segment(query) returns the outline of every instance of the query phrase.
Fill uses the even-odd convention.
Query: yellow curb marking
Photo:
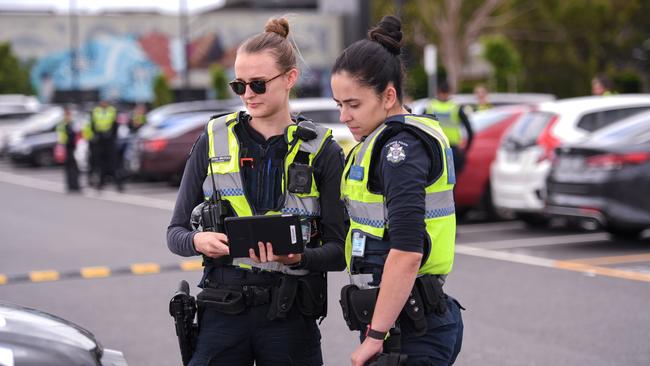
[[[108,277],[112,274],[110,268],[102,266],[98,266],[96,267],[85,267],[81,268],[80,273],[83,278],[99,278]]]
[[[577,262],[563,261],[555,261],[555,267],[557,268],[574,271],[586,273],[619,278],[648,282],[650,282],[650,274],[646,274],[610,268],[594,266]]]
[[[131,264],[131,269],[132,273],[140,275],[143,274],[150,274],[159,273],[160,271],[160,265],[155,263],[137,263],[132,265]]]
[[[3,285],[7,283],[7,277],[4,275],[0,274],[0,285]]]
[[[29,276],[32,282],[38,282],[55,281],[59,279],[59,273],[56,271],[48,270],[44,270],[46,271],[35,271],[29,272]]]
[[[576,262],[584,264],[593,265],[621,264],[626,263],[630,263],[650,261],[650,254],[634,254],[636,255],[613,256],[591,258],[575,259],[571,260],[571,262]]]
[[[199,261],[194,260],[196,261],[185,261],[181,262],[180,267],[183,271],[190,271],[201,270],[203,269],[202,262],[203,261],[197,260]]]

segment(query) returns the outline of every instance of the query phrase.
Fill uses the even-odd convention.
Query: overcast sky
[[[178,13],[181,0],[0,0],[0,10],[14,9],[35,10],[51,10],[59,12],[68,12],[71,3],[76,4],[76,8],[81,12],[95,12],[107,10],[136,10],[140,9],[147,10],[156,10],[166,13]],[[189,12],[200,10],[209,7],[222,4],[224,0],[186,0]]]

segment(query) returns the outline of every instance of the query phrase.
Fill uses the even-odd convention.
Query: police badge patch
[[[406,159],[406,153],[403,144],[398,141],[395,141],[387,145],[388,151],[386,158],[389,162],[395,165],[400,163]]]

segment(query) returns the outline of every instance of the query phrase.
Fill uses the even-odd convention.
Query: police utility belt
[[[416,336],[424,335],[427,331],[427,325],[426,316],[432,313],[442,316],[447,311],[446,298],[442,288],[443,284],[442,277],[437,275],[423,275],[417,278],[413,288],[397,320],[403,331]],[[371,322],[379,291],[379,287],[369,288],[360,288],[354,279],[358,276],[364,277],[367,275],[361,274],[360,275],[352,275],[353,283],[344,287],[341,291],[341,297],[340,302],[345,320],[350,330],[364,331]]]
[[[234,315],[242,313],[247,308],[269,304],[267,316],[270,320],[286,318],[292,306],[296,306],[299,311],[306,316],[317,318],[325,318],[327,311],[327,282],[325,273],[314,272],[304,276],[279,275],[275,281],[264,285],[229,285],[210,282],[197,297],[198,315],[200,319],[205,309],[212,309],[227,314]]]

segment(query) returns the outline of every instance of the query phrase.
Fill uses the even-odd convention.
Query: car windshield
[[[520,146],[527,146],[534,145],[539,135],[555,116],[552,112],[532,111],[531,112],[525,113],[521,116],[509,131],[505,140],[511,142],[515,143]]]
[[[479,132],[484,130],[499,122],[504,120],[509,117],[517,113],[510,109],[490,109],[488,110],[476,112],[471,115],[470,120],[474,132]]]
[[[328,124],[339,123],[339,113],[338,109],[328,109],[324,110],[315,110],[300,112],[298,114],[308,119],[320,124]]]
[[[589,137],[589,141],[601,144],[620,144],[621,142],[630,143],[645,143],[650,141],[650,113],[646,113],[638,117],[633,117],[614,124],[606,128],[596,132]]]

